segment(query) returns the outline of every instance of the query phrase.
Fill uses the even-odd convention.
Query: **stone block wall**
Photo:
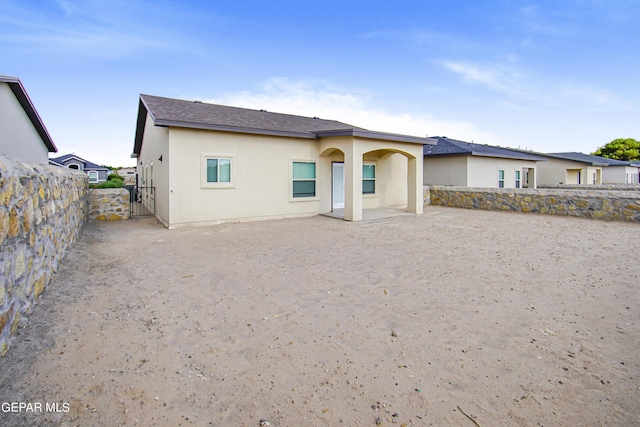
[[[571,216],[610,220],[619,220],[640,222],[640,194],[636,191],[573,190],[567,189],[502,189],[441,186],[424,187],[425,194],[424,199],[433,205],[473,209],[496,210],[516,212]]]
[[[619,183],[617,184],[601,184],[597,185],[581,184],[542,184],[537,186],[538,188],[543,189],[561,189],[584,190],[594,190],[617,191],[640,191],[640,184],[623,184]]]
[[[125,220],[130,218],[130,195],[129,190],[122,188],[116,189],[89,189],[89,218],[92,219],[109,221],[114,220]]]
[[[87,218],[88,176],[81,172],[59,167],[26,162],[14,158],[0,157],[0,355],[4,355],[9,347],[11,337],[17,329],[21,316],[30,313],[36,298],[42,293],[57,269],[68,247],[74,242]]]

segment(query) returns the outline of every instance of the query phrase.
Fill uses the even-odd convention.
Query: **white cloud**
[[[256,92],[244,91],[224,94],[206,102],[256,109],[264,109],[268,111],[341,121],[356,126],[377,131],[419,136],[431,136],[444,135],[461,139],[489,142],[497,140],[496,136],[477,127],[473,123],[462,120],[437,118],[430,114],[416,111],[397,112],[387,111],[379,106],[367,93],[352,91],[337,87],[323,80],[293,80],[286,78],[274,78],[269,80]]]

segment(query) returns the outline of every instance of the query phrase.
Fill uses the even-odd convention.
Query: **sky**
[[[59,151],[55,156],[73,153],[92,162],[112,166],[131,166],[139,95],[143,94],[207,102],[336,120],[372,130],[420,136],[443,136],[477,143],[547,152],[573,151],[590,153],[616,138],[640,138],[640,0],[584,0],[530,1],[503,0],[337,1],[273,1],[0,0],[0,74],[20,78]]]

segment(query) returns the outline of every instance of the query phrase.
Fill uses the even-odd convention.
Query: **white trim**
[[[80,163],[70,163],[66,165],[67,168],[72,169],[79,170],[80,171],[84,171],[84,164]],[[73,165],[77,166],[77,169],[75,168],[71,168],[72,164]]]
[[[378,189],[377,182],[378,181],[377,172],[378,169],[376,161],[363,161],[362,181],[362,185],[363,189],[362,196],[364,198],[372,198],[377,197],[378,193]],[[365,182],[364,173],[364,166],[366,165],[373,165],[374,167],[374,178],[372,179],[366,179],[369,180],[373,180],[374,182],[374,192],[372,193],[364,193],[364,180]]]
[[[91,184],[95,184],[100,182],[99,179],[99,175],[98,171],[87,171],[87,175],[89,176],[89,183]],[[96,177],[95,178],[95,180],[92,180],[92,176]]]
[[[236,170],[237,166],[234,154],[224,153],[201,153],[200,156],[201,171],[200,176],[200,189],[231,189],[236,188]],[[230,182],[207,182],[207,159],[211,158],[220,159],[228,159],[231,161]]]
[[[317,201],[320,199],[318,194],[319,190],[318,181],[319,183],[319,159],[303,158],[297,158],[289,157],[289,168],[288,191],[288,198],[289,202],[300,202]],[[309,163],[315,163],[315,196],[311,197],[293,197],[293,166],[294,162]]]

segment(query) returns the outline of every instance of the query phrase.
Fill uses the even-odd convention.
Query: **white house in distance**
[[[561,184],[590,185],[595,185],[602,184],[603,171],[608,165],[604,158],[576,152],[565,152],[563,153],[537,153],[535,154],[544,157],[547,161],[539,164],[539,178],[538,183],[546,185]]]
[[[48,160],[48,153],[58,151],[20,80],[16,77],[12,77],[0,75],[0,155],[22,159],[32,162],[46,164]]]
[[[422,145],[431,141],[427,138],[370,131],[333,120],[328,120],[145,95],[140,95],[136,132],[132,157],[137,159],[138,178],[144,204],[154,204],[157,219],[170,228],[191,224],[210,224],[222,222],[305,216],[328,212],[343,216],[345,220],[357,221],[362,219],[363,209],[394,207],[418,214],[423,210],[422,181]]]
[[[537,188],[536,174],[538,162],[544,162],[544,158],[527,152],[457,140],[445,137],[432,137],[431,139],[437,141],[437,145],[424,145],[424,164],[423,168],[424,178],[424,185],[444,185],[491,188]]]

